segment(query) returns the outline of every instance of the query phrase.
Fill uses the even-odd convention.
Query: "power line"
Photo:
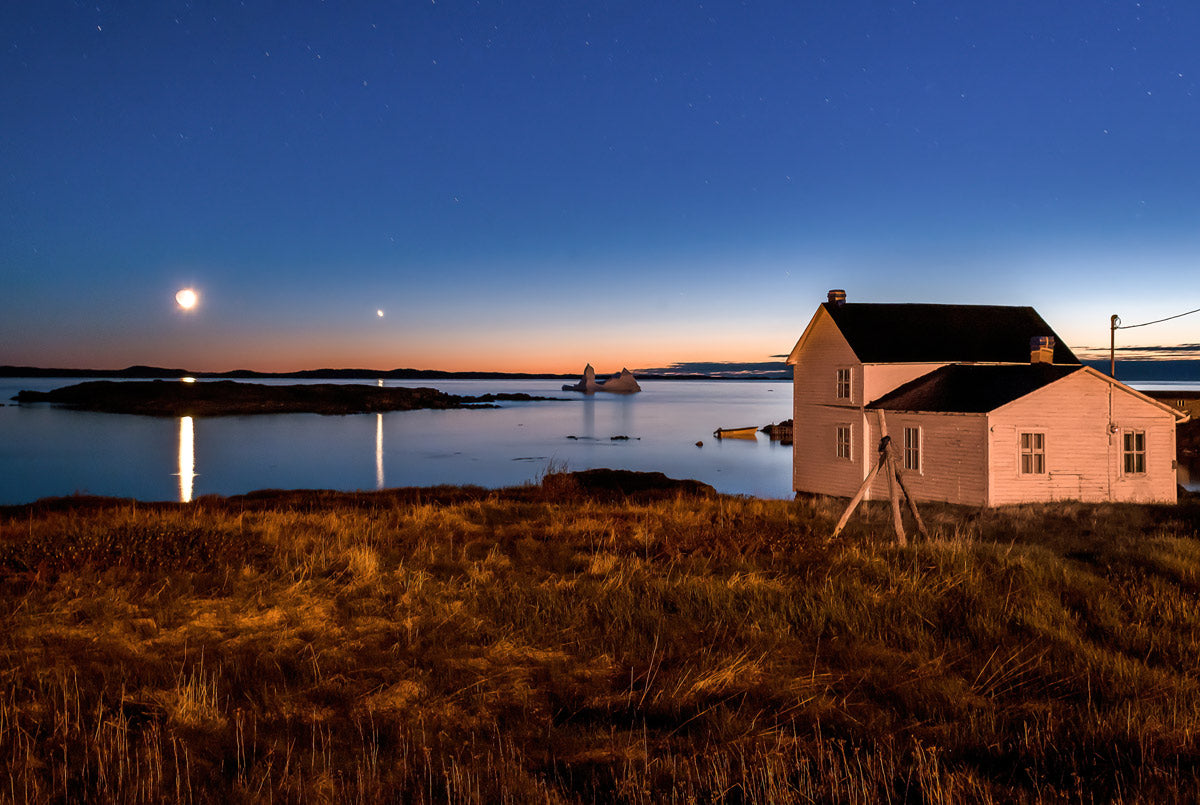
[[[1156,324],[1178,318],[1195,313],[1200,312],[1200,307],[1186,312],[1156,320],[1132,325],[1126,325],[1114,324],[1112,329],[1131,329]]]
[[[1132,325],[1121,325],[1119,315],[1113,314],[1110,319],[1110,376],[1116,379],[1115,340],[1115,332],[1119,329],[1129,329],[1147,326],[1179,318],[1185,316],[1200,312],[1200,308],[1196,308],[1182,313],[1156,320]]]

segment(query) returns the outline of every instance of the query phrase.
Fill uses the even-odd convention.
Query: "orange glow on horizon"
[[[116,350],[112,342],[67,340],[48,345],[20,362],[26,365],[108,370],[137,365],[178,368],[191,372],[223,372],[242,370],[268,373],[328,369],[358,369],[383,372],[397,369],[544,374],[579,376],[588,362],[601,374],[695,362],[763,362],[790,351],[800,331],[775,334],[702,332],[683,335],[668,328],[646,326],[635,331],[601,327],[492,333],[456,331],[415,334],[400,332],[382,339],[376,331],[308,332],[301,338],[264,328],[256,332],[214,332],[201,339],[190,332],[174,341],[129,343]]]
[[[333,350],[304,350],[301,357],[296,356],[294,347],[287,349],[222,350],[218,349],[171,350],[170,355],[131,350],[119,356],[47,356],[30,361],[29,365],[107,370],[121,369],[133,365],[180,368],[193,373],[219,373],[240,370],[267,373],[285,373],[322,369],[355,369],[384,372],[400,369],[457,372],[491,372],[577,376],[589,362],[601,376],[627,368],[634,371],[649,368],[665,368],[679,363],[700,362],[761,362],[773,360],[771,356],[786,353],[790,344],[773,352],[720,350],[704,351],[688,349],[673,353],[669,350],[619,351],[578,349],[566,354],[526,355],[518,356],[500,349],[490,352],[478,351],[467,355],[431,352],[416,356],[397,355],[383,350],[374,353]]]

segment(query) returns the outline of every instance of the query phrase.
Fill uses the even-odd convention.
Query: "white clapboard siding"
[[[1151,502],[1172,502],[1176,501],[1175,448],[1175,416],[1126,388],[1090,371],[1079,371],[994,411],[989,417],[989,452],[990,458],[989,505],[1061,500]],[[1146,431],[1146,474],[1124,475],[1121,431],[1127,427]],[[1022,432],[1041,432],[1045,434],[1045,474],[1021,474],[1019,437]]]
[[[793,488],[798,491],[836,495],[853,495],[865,476],[863,460],[862,393],[863,373],[861,364],[824,308],[819,308],[801,340],[803,348],[796,351],[793,379]],[[836,429],[840,424],[852,427],[851,459],[838,458],[836,454]],[[847,399],[837,399],[837,369],[849,369],[851,373],[851,396]]]
[[[865,398],[865,402],[869,403],[881,397],[902,385],[925,375],[947,364],[943,363],[898,363],[896,364],[867,364],[863,366]]]
[[[862,405],[862,365],[824,308],[819,308],[801,340],[804,348],[797,353],[794,368],[794,392],[796,403],[827,405]],[[852,374],[851,395],[849,401],[836,399],[836,385],[837,369],[849,368]]]
[[[823,406],[808,406],[802,428],[793,427],[793,486],[798,491],[843,496],[852,496],[860,485],[864,476],[862,418],[858,410]],[[851,430],[851,458],[838,458],[837,453],[837,426],[849,426]]]
[[[918,501],[937,501],[976,506],[986,506],[988,491],[987,471],[987,427],[985,414],[961,414],[901,412],[886,412],[886,421],[893,452],[909,493]],[[905,427],[920,429],[920,470],[903,470],[904,431]],[[872,498],[882,499],[888,496],[887,479],[882,474],[873,482],[870,492]],[[872,411],[867,413],[877,456],[878,432],[878,414]]]

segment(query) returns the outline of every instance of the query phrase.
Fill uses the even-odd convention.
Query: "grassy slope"
[[[1066,504],[982,512],[926,507],[934,540],[896,549],[884,510],[858,514],[837,541],[827,539],[841,504],[826,500],[784,502],[701,496],[621,501],[581,495],[568,478],[552,477],[539,489],[264,496],[177,506],[82,500],[5,511],[0,524],[0,675],[0,797],[24,800],[221,801],[663,801],[1189,801],[1200,784],[1200,610],[1200,501],[1165,507]]]

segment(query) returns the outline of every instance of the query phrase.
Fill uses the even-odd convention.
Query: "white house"
[[[882,427],[890,437],[907,487],[915,499],[984,506],[1051,500],[1174,502],[1176,498],[1175,425],[1187,415],[1082,364],[1031,307],[964,305],[847,303],[844,291],[829,291],[829,301],[820,305],[787,360],[794,368],[793,488],[798,491],[852,497],[877,461]],[[866,496],[887,497],[887,481],[880,473]]]

